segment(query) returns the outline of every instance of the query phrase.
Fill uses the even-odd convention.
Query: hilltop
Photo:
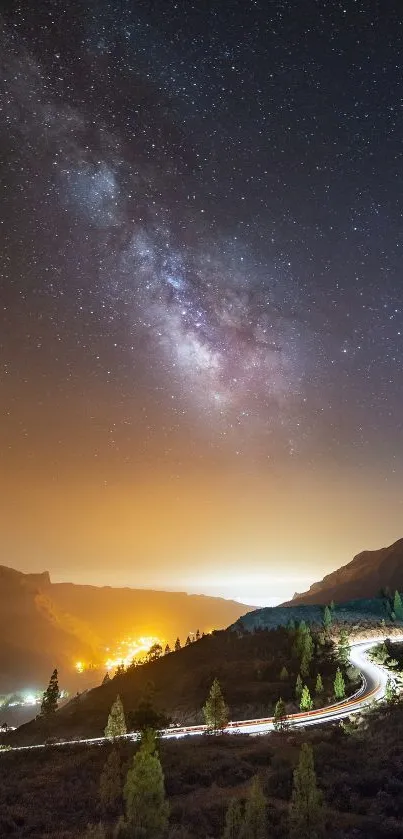
[[[261,629],[272,629],[282,626],[287,626],[290,620],[297,622],[304,621],[312,626],[323,627],[323,606],[314,604],[299,603],[294,605],[293,603],[275,607],[264,607],[246,614],[237,620],[232,628],[239,631],[244,630],[250,632]],[[364,631],[378,626],[382,620],[389,621],[388,598],[384,597],[366,599],[362,598],[342,603],[336,603],[332,610],[333,624],[338,625],[345,625],[351,629]],[[391,628],[395,625],[391,622]]]
[[[307,592],[294,594],[293,600],[283,605],[294,605],[302,603],[319,604],[325,604],[332,601],[339,602],[347,601],[359,598],[376,598],[382,590],[403,590],[403,539],[400,539],[391,545],[382,549],[362,552],[355,556],[352,561],[326,576],[319,582],[313,584]]]

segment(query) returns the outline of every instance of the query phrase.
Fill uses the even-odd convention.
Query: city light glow
[[[112,671],[120,665],[126,667],[131,664],[133,660],[141,659],[150,649],[155,644],[165,645],[162,640],[154,636],[142,636],[137,638],[131,637],[127,637],[121,640],[105,661],[105,666],[108,671]]]
[[[114,671],[119,666],[126,668],[134,661],[141,661],[145,655],[153,645],[160,644],[164,650],[165,642],[153,635],[136,637],[128,636],[104,649],[107,654],[103,665],[108,672]],[[91,669],[101,669],[93,664],[79,660],[74,663],[74,669],[80,674]]]

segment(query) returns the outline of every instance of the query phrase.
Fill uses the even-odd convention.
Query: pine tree
[[[172,652],[171,651],[169,644],[166,644],[164,652],[165,656],[166,655]]]
[[[235,799],[232,799],[229,804],[226,812],[224,833],[223,834],[223,839],[240,839],[241,826],[243,822],[242,813],[242,809],[239,800]]]
[[[185,642],[185,647],[191,645],[191,640],[189,635],[188,635]]]
[[[299,673],[296,680],[295,691],[296,699],[299,701],[301,697],[303,688],[303,684],[302,679],[300,674]]]
[[[351,652],[348,637],[346,630],[341,630],[338,647],[338,657],[340,662],[345,666],[347,666],[349,662],[350,652]]]
[[[41,706],[41,715],[46,718],[51,717],[57,711],[60,694],[58,682],[58,672],[56,668],[52,674],[47,689],[44,691]]]
[[[324,692],[324,688],[322,678],[320,673],[318,673],[317,676],[315,688],[315,693],[317,696],[321,696]]]
[[[304,677],[308,676],[309,672],[310,664],[313,658],[314,646],[312,636],[309,627],[306,627],[302,640],[300,648],[301,650],[301,657],[300,672]]]
[[[128,726],[130,731],[138,731],[143,732],[150,729],[156,732],[167,727],[169,723],[168,717],[162,712],[157,710],[153,703],[153,693],[149,688],[140,700],[135,710],[130,711],[128,715]]]
[[[223,697],[220,685],[217,679],[214,679],[209,696],[204,706],[203,711],[207,727],[211,732],[216,733],[222,732],[226,726],[228,721],[228,710]]]
[[[100,804],[101,810],[104,816],[111,815],[116,817],[119,811],[122,794],[120,771],[120,760],[117,750],[113,747],[105,763],[100,777],[99,792]]]
[[[126,734],[127,730],[123,706],[119,694],[111,708],[106,727],[104,732],[106,737],[113,738]]]
[[[160,839],[168,827],[169,806],[165,796],[164,777],[160,761],[155,748],[155,740],[147,734],[134,757],[132,765],[128,772],[124,788],[125,810],[125,818],[124,823],[126,834],[134,839]]]
[[[148,651],[147,655],[146,656],[147,661],[151,662],[154,661],[158,660],[161,656],[163,652],[162,647],[159,643],[154,643]]]
[[[125,666],[123,662],[121,662],[117,667],[115,672],[115,676],[119,676],[124,674],[125,672]]]
[[[197,628],[195,637],[196,641],[200,640],[201,635],[200,634],[200,630],[198,629]]]
[[[145,749],[149,754],[157,753],[157,734],[156,730],[148,728],[148,729],[142,731],[141,734],[140,743],[141,747]]]
[[[293,789],[289,812],[290,826],[290,839],[320,839],[324,834],[324,813],[321,793],[317,787],[312,748],[304,743],[301,748],[298,765],[294,772]]]
[[[106,672],[106,673],[103,679],[102,684],[103,685],[104,685],[110,682],[110,679],[109,672]]]
[[[397,700],[398,696],[395,684],[389,676],[385,686],[385,700],[389,703],[393,703]]]
[[[289,674],[287,669],[284,665],[280,673],[280,680],[283,681],[287,681],[289,677]]]
[[[179,651],[181,648],[181,643],[179,638],[178,636],[175,642],[174,649],[175,651]]]
[[[326,631],[328,631],[332,623],[332,614],[330,608],[326,605],[324,609],[323,618],[323,625]]]
[[[304,655],[301,659],[300,665],[300,669],[301,675],[306,679],[309,675],[309,662],[308,660]]]
[[[305,685],[303,686],[300,702],[300,707],[301,711],[309,711],[313,709],[313,704],[308,687]]]
[[[307,632],[308,628],[304,620],[301,620],[296,630],[295,651],[298,656],[301,656],[303,652],[305,640],[305,636]]]
[[[287,722],[286,707],[284,702],[281,697],[276,704],[273,719],[273,726],[274,730],[279,731],[284,731],[288,727]]]
[[[402,600],[400,594],[398,590],[396,590],[394,595],[393,610],[395,614],[396,620],[403,621],[403,607]]]
[[[336,674],[334,682],[334,695],[336,700],[342,700],[345,696],[345,682],[342,674],[340,668],[337,668]]]
[[[259,778],[257,776],[252,782],[249,799],[247,801],[245,807],[243,822],[241,830],[241,839],[266,839],[267,835],[266,828],[267,828],[266,809],[266,801]]]

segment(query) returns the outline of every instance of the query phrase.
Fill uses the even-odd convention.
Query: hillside
[[[212,630],[225,628],[251,607],[221,598],[202,595],[189,595],[184,592],[170,592],[141,589],[101,587],[68,583],[52,583],[50,593],[52,601],[59,610],[72,614],[89,625],[104,644],[108,645],[114,639],[123,637],[128,633],[143,635],[152,635],[172,644],[179,635],[183,642],[189,633],[193,633],[197,630],[208,632]]]
[[[319,582],[313,584],[307,592],[294,594],[293,600],[283,605],[293,605],[301,603],[322,604],[330,603],[331,601],[342,602],[360,598],[370,598],[377,597],[382,590],[389,589],[392,593],[396,590],[403,591],[403,538],[388,547],[371,551],[364,551],[354,557],[351,562],[326,576]]]
[[[285,604],[277,607],[265,607],[246,614],[236,621],[233,627],[236,630],[251,632],[257,630],[274,629],[280,626],[287,626],[290,620],[297,622],[302,621],[314,626],[323,627],[323,606],[303,603],[294,605],[292,601],[290,605]],[[379,625],[382,620],[389,621],[386,598],[379,597],[365,599],[361,598],[343,603],[336,603],[332,612],[334,624],[345,624],[356,630],[360,628],[364,631]],[[395,625],[391,622],[391,629]]]
[[[172,644],[178,634],[184,641],[188,633],[223,628],[235,620],[249,608],[244,605],[218,598],[190,595],[183,593],[75,585],[70,583],[52,583],[48,574],[26,574],[0,565],[0,694],[7,694],[21,690],[43,690],[54,667],[59,668],[61,685],[71,690],[84,690],[92,677],[92,684],[99,682],[101,677],[92,670],[82,674],[76,672],[74,663],[80,660],[99,668],[103,677],[105,670],[105,660],[108,655],[113,656],[121,638],[151,635]]]
[[[240,634],[234,631],[221,631],[205,637],[179,651],[163,656],[157,661],[136,667],[83,695],[59,710],[49,725],[40,720],[24,725],[10,736],[10,744],[27,744],[42,742],[52,736],[67,738],[102,736],[112,704],[119,693],[127,714],[134,709],[152,684],[153,703],[158,711],[164,712],[175,724],[195,724],[204,722],[202,709],[214,678],[219,678],[228,706],[231,719],[244,719],[270,715],[280,695],[288,705],[290,712],[299,710],[295,700],[295,684],[300,666],[300,658],[295,649],[296,633],[282,628],[274,631]],[[331,644],[319,646],[306,681],[313,695],[317,671],[321,672],[325,688],[325,694],[332,695],[332,685],[337,665],[334,659]],[[279,678],[284,665],[287,669],[286,678]]]
[[[48,574],[24,574],[0,565],[0,693],[10,693],[24,688],[34,690],[48,680],[51,671],[56,665],[62,672],[67,671],[79,655],[95,656],[95,651],[87,639],[76,634],[77,628],[67,616],[60,615],[48,597],[50,582]]]
[[[375,709],[361,720],[356,734],[349,733],[338,725],[257,737],[244,735],[216,737],[196,737],[160,741],[159,747],[167,795],[171,806],[169,839],[218,839],[222,837],[226,808],[233,797],[242,802],[248,797],[252,779],[258,774],[268,803],[266,836],[281,839],[289,838],[288,805],[292,791],[293,775],[303,741],[313,746],[315,769],[326,808],[325,839],[401,839],[403,827],[403,720],[403,705],[399,704]],[[126,739],[113,744],[64,746],[23,752],[10,751],[3,754],[0,763],[0,785],[2,793],[2,805],[0,813],[0,835],[36,839],[83,839],[88,822],[97,826],[100,818],[99,780],[106,760],[114,747],[118,752],[121,788],[137,746]],[[123,805],[120,799],[117,813],[105,818],[106,826],[113,828]]]

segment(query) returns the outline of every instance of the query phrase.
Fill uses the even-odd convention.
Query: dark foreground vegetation
[[[159,749],[170,808],[169,824],[165,835],[172,839],[218,839],[224,836],[226,812],[231,801],[248,802],[256,777],[264,797],[265,830],[259,839],[286,839],[293,834],[289,814],[293,785],[293,773],[300,757],[302,743],[309,742],[312,746],[318,786],[323,795],[323,828],[317,835],[337,839],[400,839],[403,835],[403,706],[398,702],[372,712],[355,723],[303,732],[289,731],[255,738],[238,735],[208,735],[177,740],[160,740]],[[59,746],[23,752],[11,751],[0,754],[0,837],[31,837],[35,839],[77,839],[88,835],[87,826],[102,822],[107,831],[113,828],[124,806],[120,791],[138,745],[126,740],[99,746]],[[108,814],[100,799],[100,778],[106,762],[114,749],[117,753],[116,772],[118,794]]]

